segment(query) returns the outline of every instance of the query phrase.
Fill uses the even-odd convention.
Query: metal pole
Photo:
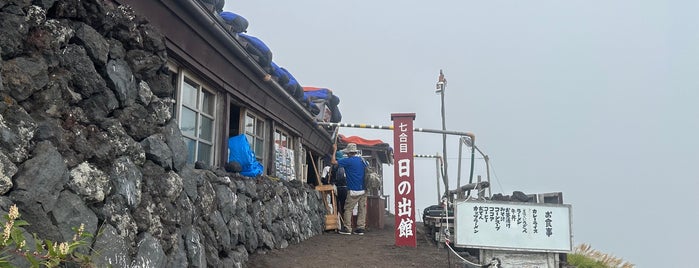
[[[487,180],[490,184],[490,172],[489,157],[487,155],[483,155],[484,158],[486,163],[487,179]],[[489,186],[488,191],[488,196],[489,198],[492,197],[491,189]],[[480,153],[480,150],[479,151]]]
[[[446,144],[447,136],[446,134],[442,134],[443,144],[443,155],[445,156],[443,166],[443,180],[445,185],[445,189],[449,189],[448,169],[447,152],[447,148]],[[446,130],[445,117],[444,96],[444,85],[442,85],[441,101],[442,127],[442,131]]]
[[[479,199],[482,199],[484,196],[484,192],[485,190],[480,187],[481,183],[481,175],[478,175],[477,178],[477,185],[479,185],[480,186],[476,189],[478,190],[477,194]]]
[[[462,150],[463,144],[462,139],[464,138],[461,138],[459,142],[459,150],[457,174],[457,188],[461,186],[461,173],[462,167],[461,169],[462,163]],[[461,198],[462,198],[462,196],[460,194],[456,197]]]
[[[437,195],[437,203],[438,205],[441,201],[441,197],[440,180],[440,159],[442,158],[436,158],[436,169]],[[438,154],[437,155],[438,157]]]
[[[471,154],[471,169],[469,179],[469,183],[470,185],[473,181],[473,174],[475,167],[474,169],[475,151],[475,144],[474,142],[474,147],[472,147]],[[467,195],[468,196],[470,196],[470,190]]]
[[[439,79],[437,85],[439,89],[439,92],[441,96],[441,113],[442,131],[446,131],[445,114],[444,95],[446,84],[446,80],[441,69],[440,71]],[[447,149],[446,144],[446,138],[447,140],[446,134],[442,134],[443,144],[443,157],[444,155],[443,164],[442,178],[445,185],[445,196],[448,192],[449,187],[448,172]]]

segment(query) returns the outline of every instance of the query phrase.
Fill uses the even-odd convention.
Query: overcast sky
[[[699,239],[699,106],[699,5],[697,1],[607,0],[529,1],[423,1],[403,0],[365,1],[302,0],[296,1],[260,0],[250,1],[228,1],[225,10],[240,14],[250,22],[248,33],[261,39],[272,49],[274,61],[287,69],[304,85],[330,88],[339,98],[344,123],[391,124],[390,113],[416,112],[415,127],[441,129],[440,96],[434,92],[439,70],[444,70],[448,83],[445,93],[446,125],[449,130],[475,132],[477,145],[492,159],[492,193],[510,194],[516,190],[531,193],[563,192],[565,203],[572,204],[573,244],[587,243],[601,251],[621,257],[641,267],[687,267]],[[416,159],[417,209],[421,210],[437,201],[435,161],[431,159]],[[442,135],[415,133],[415,154],[442,154]],[[456,186],[458,155],[458,137],[449,137],[447,150],[451,188]],[[392,142],[392,132],[342,128],[341,133]],[[385,166],[385,192],[393,196],[393,166]],[[462,181],[468,180],[468,155],[464,153]],[[482,159],[477,159],[476,174],[485,177]]]

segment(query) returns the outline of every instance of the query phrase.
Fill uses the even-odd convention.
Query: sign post
[[[416,229],[414,199],[414,174],[413,151],[413,122],[415,118],[415,113],[393,113],[390,118],[393,122],[394,142],[394,175],[394,179],[395,199],[394,203],[395,219],[395,246],[405,246],[416,247]]]

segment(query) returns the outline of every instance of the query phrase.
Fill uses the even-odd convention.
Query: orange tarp
[[[304,92],[315,91],[322,90],[326,90],[330,92],[332,92],[332,90],[327,88],[314,87],[310,86],[305,86],[301,88],[303,88]]]
[[[357,136],[351,136],[347,137],[341,134],[339,134],[340,140],[341,142],[346,143],[354,143],[358,145],[371,146],[379,145],[380,144],[384,144],[384,142],[380,140],[373,140],[365,139],[361,137]]]

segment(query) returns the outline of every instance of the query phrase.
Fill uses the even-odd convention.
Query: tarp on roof
[[[332,90],[325,88],[313,87],[305,86],[303,87],[304,93],[304,95],[312,99],[320,99],[329,100],[332,96]]]
[[[349,137],[339,134],[338,149],[344,149],[348,143],[353,143],[357,144],[357,148],[361,150],[364,156],[373,156],[377,158],[380,163],[387,164],[392,164],[393,160],[393,150],[388,143],[385,143],[381,140],[376,139],[376,140],[367,139],[357,136],[349,136]]]
[[[370,146],[374,146],[382,144],[387,144],[380,140],[379,139],[373,140],[367,139],[357,136],[351,136],[347,137],[341,134],[339,134],[339,136],[341,143],[346,143],[344,144],[350,143],[354,143],[358,145]]]

